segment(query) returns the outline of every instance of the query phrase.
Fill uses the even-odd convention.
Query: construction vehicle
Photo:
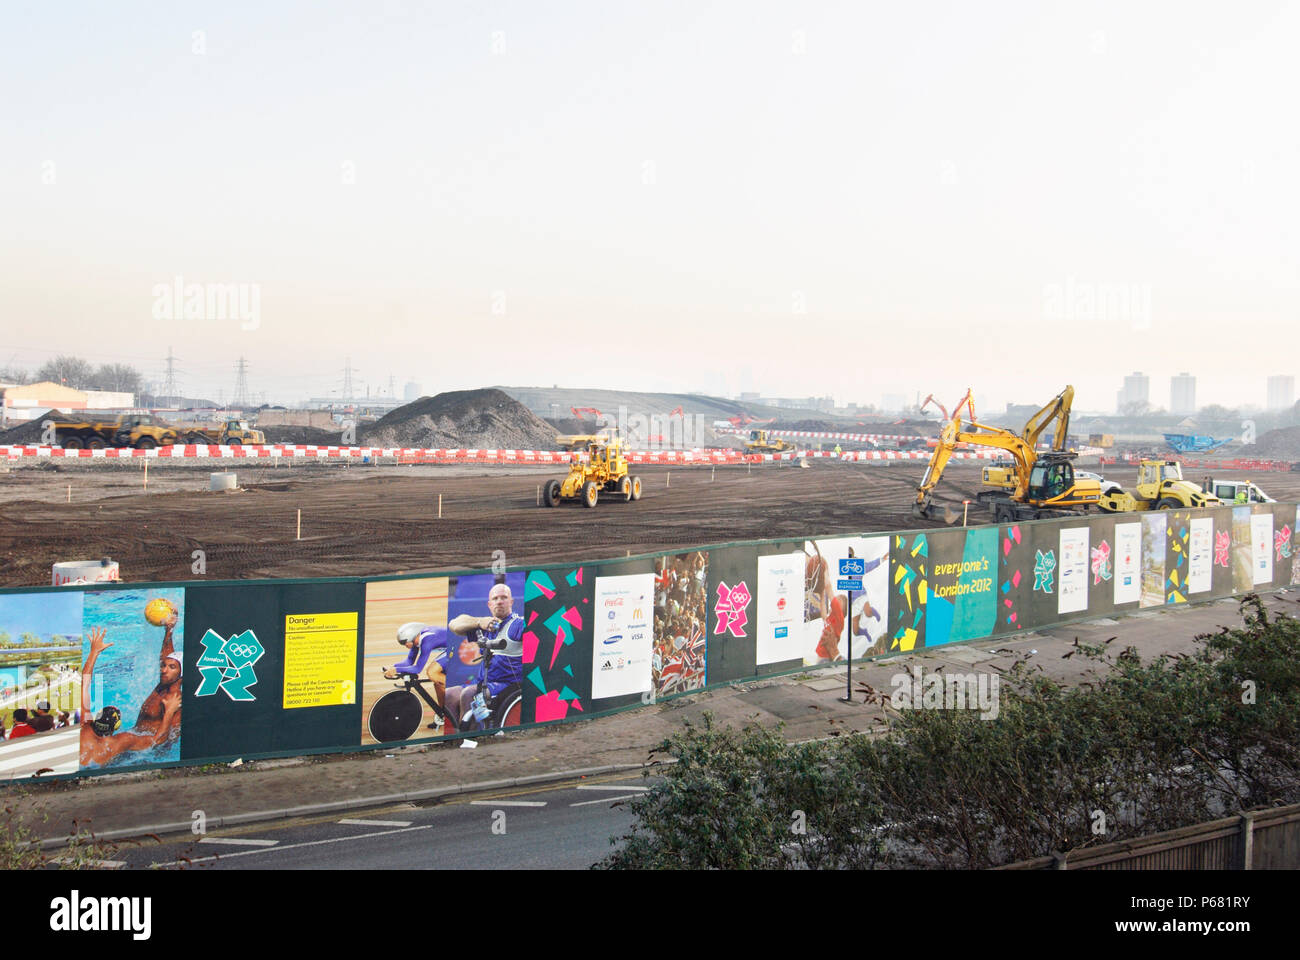
[[[1123,512],[1215,506],[1223,503],[1218,497],[1183,479],[1179,461],[1147,459],[1141,462],[1135,491],[1131,493],[1121,491],[1102,495],[1099,507],[1106,512]]]
[[[565,500],[578,500],[590,508],[596,506],[602,492],[625,501],[640,500],[642,492],[641,479],[630,475],[621,440],[616,438],[599,438],[589,445],[586,460],[576,453],[572,459],[569,472],[563,481],[551,479],[543,488],[541,502],[543,506],[555,507]]]
[[[585,451],[593,444],[609,441],[615,438],[617,431],[615,427],[605,427],[592,434],[557,435],[556,440],[557,446],[560,450],[569,451]]]
[[[769,431],[763,430],[751,430],[744,444],[745,452],[750,453],[776,453],[795,450],[795,446],[792,442],[779,438],[770,435]]]
[[[983,468],[982,481],[985,486],[1008,491],[1013,490],[1016,484],[1015,465],[1013,460],[995,460]]]
[[[746,413],[727,418],[727,422],[737,429],[742,428],[751,424],[770,424],[775,422],[775,418],[770,418],[766,420],[760,420]]]
[[[1089,435],[1089,445],[1102,448],[1111,448],[1114,444],[1114,436],[1109,434],[1094,433]]]
[[[1039,436],[1053,419],[1061,420],[1057,432],[1058,443],[1063,444],[1068,431],[1068,412],[1074,389],[1068,387],[1058,397],[1033,416],[1022,433],[979,423],[970,417],[967,429],[963,427],[962,407],[972,410],[970,391],[958,402],[950,419],[943,426],[938,442],[917,491],[912,513],[917,516],[933,520],[932,493],[939,482],[954,450],[961,443],[1003,449],[1010,455],[1010,461],[998,469],[1009,471],[1014,482],[1009,488],[1001,485],[979,492],[976,500],[989,507],[995,522],[1078,515],[1097,505],[1102,496],[1096,480],[1075,479],[1072,461],[1077,455],[1067,450],[1036,451],[1035,446]]]
[[[186,443],[230,446],[257,445],[266,444],[265,434],[260,431],[252,428],[246,420],[227,420],[221,428],[213,429],[193,429],[185,432],[179,442]]]
[[[178,441],[179,433],[175,428],[149,414],[124,414],[111,421],[67,421],[55,423],[55,442],[65,449],[101,449],[107,447],[133,447],[144,449],[174,444]]]
[[[1208,476],[1202,483],[1203,490],[1216,496],[1225,504],[1262,503],[1275,503],[1274,499],[1266,494],[1252,482],[1235,480],[1216,480]]]
[[[1206,452],[1214,450],[1232,442],[1232,437],[1218,439],[1211,436],[1172,434],[1163,434],[1164,439],[1171,449],[1180,454]]]
[[[1041,437],[1054,420],[1057,425],[1049,451],[1064,453],[1067,449],[1070,412],[1074,394],[1073,386],[1068,386],[1030,417],[1020,434],[1022,440],[1029,449],[1038,451]],[[984,469],[982,479],[985,487],[1004,492],[1014,491],[1017,484],[1017,463],[1011,459],[995,461]],[[973,407],[967,397],[962,402],[970,413],[970,421],[975,420]]]

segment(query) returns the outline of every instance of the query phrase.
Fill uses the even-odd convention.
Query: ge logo
[[[616,611],[610,610],[608,613],[608,619],[613,620],[616,616]]]
[[[228,649],[230,655],[237,657],[252,657],[256,652],[256,647],[240,644],[231,644]]]

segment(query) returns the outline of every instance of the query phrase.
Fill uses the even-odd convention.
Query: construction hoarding
[[[993,636],[1007,636],[1074,620],[1228,597],[1290,585],[1298,579],[1295,504],[1258,504],[911,531],[763,541],[524,570],[472,571],[397,577],[45,588],[0,591],[0,715],[8,735],[0,746],[0,777],[78,775],[118,769],[354,749],[577,719],[644,705],[713,685]],[[843,562],[859,571],[860,582],[840,575]]]

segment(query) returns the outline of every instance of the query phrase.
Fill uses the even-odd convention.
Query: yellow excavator
[[[1026,423],[1021,433],[1021,438],[1031,449],[1036,451],[1042,435],[1054,420],[1057,424],[1051,448],[1052,452],[1066,452],[1071,408],[1074,395],[1074,388],[1068,384],[1055,398],[1036,412]],[[1012,459],[995,461],[984,468],[982,480],[986,487],[1007,491],[1015,490],[1018,467]]]
[[[1073,387],[1068,387],[1033,417],[1020,435],[1003,428],[980,424],[974,418],[969,389],[941,430],[939,440],[920,484],[913,507],[914,516],[933,519],[932,495],[956,446],[962,443],[1005,450],[1011,457],[1009,469],[1014,482],[1009,488],[1001,486],[980,492],[976,498],[989,507],[995,522],[1078,515],[1098,505],[1101,498],[1100,485],[1094,480],[1075,478],[1072,461],[1077,454],[1064,449]],[[1039,436],[1054,419],[1058,421],[1055,444],[1061,448],[1039,453],[1035,448]],[[967,426],[963,426],[963,406],[972,413]]]

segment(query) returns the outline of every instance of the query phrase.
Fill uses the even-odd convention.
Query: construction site
[[[510,566],[631,555],[707,543],[984,524],[1000,519],[1207,505],[1198,499],[1208,480],[1251,482],[1275,501],[1300,497],[1300,475],[1282,460],[1245,460],[1238,454],[1150,461],[1183,467],[1183,499],[1155,495],[1148,505],[1114,490],[1141,491],[1143,457],[1091,446],[1068,432],[1071,389],[1046,404],[1020,431],[978,426],[966,398],[939,420],[867,427],[824,421],[767,422],[756,428],[752,417],[715,407],[695,416],[709,424],[691,448],[662,447],[651,433],[627,441],[611,417],[542,418],[497,389],[422,398],[393,411],[359,433],[354,446],[252,445],[138,444],[115,449],[59,448],[6,436],[0,452],[0,585],[46,585],[55,562],[111,557],[125,581],[381,575],[485,567],[499,548]],[[1071,496],[1032,487],[1034,467],[1051,483],[1069,468]],[[1286,453],[1286,436],[1264,436],[1259,449]],[[653,402],[662,398],[611,396],[603,400]],[[672,423],[672,417],[649,414],[644,423]],[[214,491],[213,476],[233,477]]]

